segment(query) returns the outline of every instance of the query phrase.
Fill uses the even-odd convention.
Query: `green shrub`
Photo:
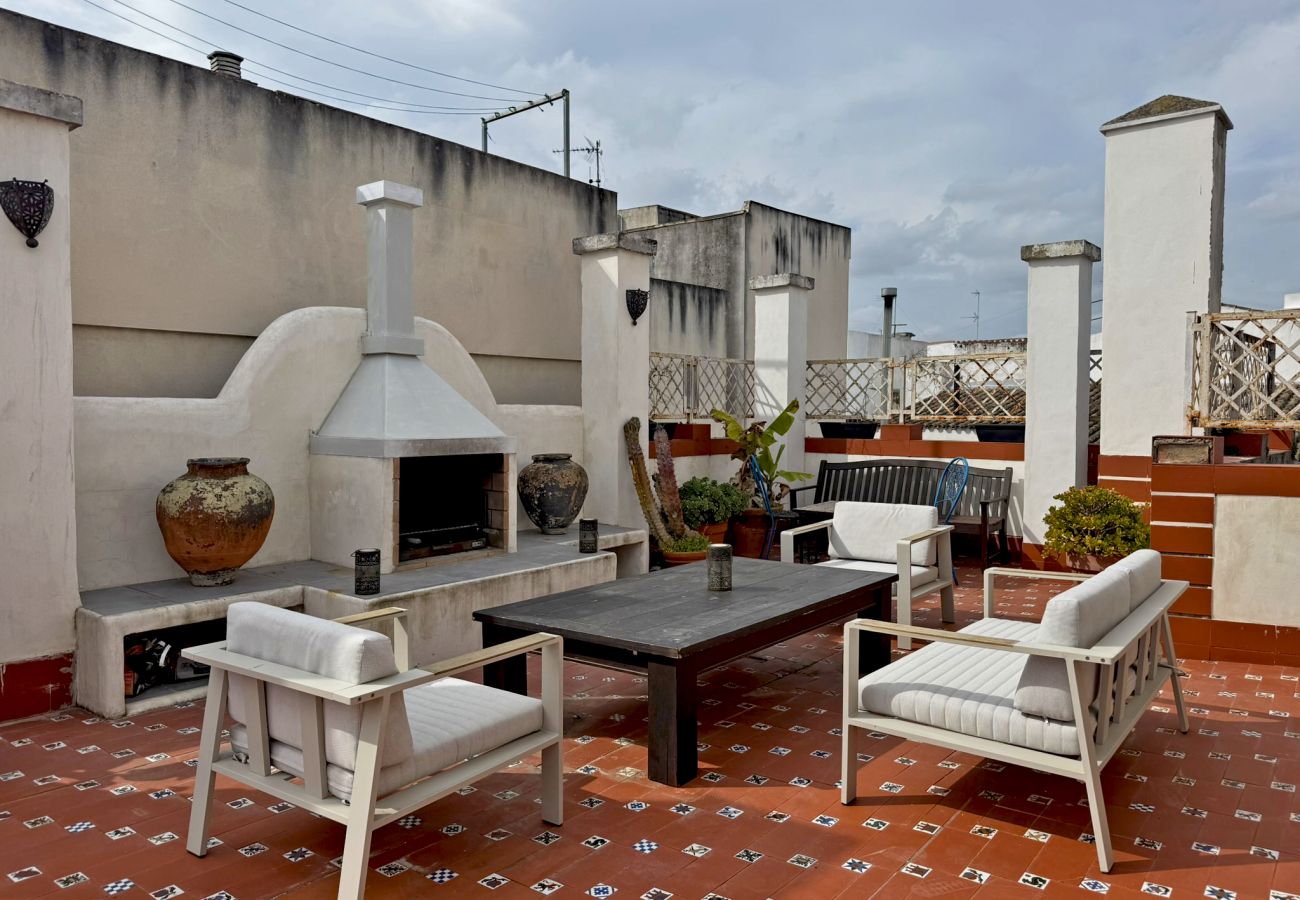
[[[1091,556],[1104,557],[1122,556],[1150,545],[1150,528],[1143,520],[1143,506],[1108,488],[1090,486],[1081,488],[1072,488],[1054,497],[1059,503],[1050,507],[1044,518],[1046,526],[1044,549],[1049,552],[1076,558]]]
[[[669,552],[680,553],[700,552],[707,551],[710,544],[709,539],[703,535],[692,532],[681,538],[671,540],[663,549]]]
[[[744,511],[749,505],[750,497],[738,487],[730,483],[723,483],[707,477],[695,477],[684,483],[679,490],[684,521],[687,528],[694,530],[705,524],[724,522]]]

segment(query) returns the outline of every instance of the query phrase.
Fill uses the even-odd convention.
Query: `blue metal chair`
[[[963,457],[958,457],[951,460],[943,471],[932,502],[939,512],[941,524],[948,524],[958,507],[969,478],[969,461]]]
[[[767,487],[756,457],[750,456],[750,462],[751,472],[755,482],[756,488],[768,518],[768,522],[761,559],[768,559],[770,554],[775,534],[775,514]]]
[[[938,511],[941,524],[948,524],[958,507],[969,478],[969,460],[963,457],[958,457],[951,460],[945,468],[938,483],[932,504]],[[953,583],[957,584],[957,571],[953,567]]]

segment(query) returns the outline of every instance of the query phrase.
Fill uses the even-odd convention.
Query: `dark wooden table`
[[[705,671],[820,626],[858,616],[889,620],[892,575],[737,558],[733,570],[733,591],[709,592],[703,562],[474,612],[474,617],[482,623],[484,648],[541,631],[564,636],[566,657],[647,675],[649,694],[649,779],[676,787],[693,779],[698,772],[696,695],[698,675]],[[526,659],[520,655],[485,668],[485,683],[521,693],[527,692]],[[864,674],[889,662],[889,639],[863,635],[859,671]]]

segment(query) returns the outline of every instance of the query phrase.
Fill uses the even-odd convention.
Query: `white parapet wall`
[[[182,573],[165,552],[155,521],[154,502],[161,487],[184,470],[187,457],[233,455],[250,457],[250,470],[267,480],[276,496],[276,513],[266,543],[249,566],[314,559],[308,437],[321,424],[360,360],[360,338],[366,326],[364,310],[338,307],[315,307],[292,311],[272,322],[246,354],[219,395],[212,399],[79,397],[75,399],[77,572],[82,590],[173,578]],[[522,454],[561,448],[583,462],[581,424],[573,408],[498,407],[474,360],[447,330],[429,320],[417,319],[417,330],[429,350],[422,359],[466,399],[509,434],[518,435]],[[382,533],[375,535],[375,546],[388,546]],[[341,500],[336,505],[340,514],[349,506]],[[383,517],[372,509],[377,529]]]
[[[1214,619],[1290,627],[1300,626],[1300,613],[1296,606],[1296,592],[1294,588],[1296,547],[1300,545],[1300,497],[1219,495],[1215,499],[1212,590]]]

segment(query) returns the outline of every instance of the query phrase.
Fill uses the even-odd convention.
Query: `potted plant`
[[[1059,503],[1050,507],[1044,518],[1045,526],[1044,553],[1069,569],[1084,572],[1097,572],[1131,552],[1150,546],[1150,529],[1143,518],[1143,504],[1137,504],[1115,491],[1105,487],[1089,486],[1080,488],[1072,488],[1054,497]]]
[[[670,443],[666,430],[659,426],[655,433],[657,472],[653,479],[649,476],[640,444],[640,419],[635,416],[624,424],[625,441],[633,480],[651,537],[661,550],[666,564],[671,566],[704,560],[710,540],[687,526],[683,517],[682,499],[678,490]]]
[[[750,497],[735,485],[727,482],[720,482],[708,477],[700,476],[688,480],[680,486],[679,492],[684,522],[687,528],[695,530],[707,537],[712,544],[725,541],[729,520],[742,512],[750,506]]]
[[[789,492],[789,483],[814,477],[809,473],[780,469],[780,463],[785,447],[779,441],[793,426],[799,406],[796,399],[769,423],[756,422],[747,427],[725,411],[716,408],[711,414],[713,419],[723,424],[727,438],[737,445],[731,457],[742,462],[733,482],[750,498],[750,505],[733,524],[733,546],[736,555],[756,558],[761,555],[768,526],[759,488],[754,479],[752,460],[756,461],[759,473],[774,511],[782,508],[784,499]]]

